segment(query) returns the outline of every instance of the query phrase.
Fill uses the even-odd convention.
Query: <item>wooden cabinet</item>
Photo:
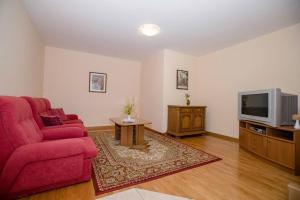
[[[292,127],[288,127],[284,126],[275,128],[269,126],[248,121],[240,121],[240,126],[239,143],[241,147],[252,152],[269,160],[293,170],[297,176],[300,174],[300,130],[296,130]]]
[[[205,106],[174,106],[170,105],[169,107],[168,105],[168,128],[167,132],[170,134],[177,136],[191,135],[196,134],[200,134],[205,132]]]

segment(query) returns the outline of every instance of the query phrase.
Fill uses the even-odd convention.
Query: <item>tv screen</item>
[[[255,116],[262,117],[268,117],[268,93],[263,93],[259,94],[256,94],[242,95],[242,114]]]

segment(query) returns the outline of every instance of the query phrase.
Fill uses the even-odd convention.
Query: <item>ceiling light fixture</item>
[[[158,25],[152,24],[144,24],[142,25],[138,28],[139,32],[140,32],[145,35],[148,36],[153,36],[157,35],[160,31],[160,27]]]

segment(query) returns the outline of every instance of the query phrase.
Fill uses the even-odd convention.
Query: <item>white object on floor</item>
[[[108,196],[101,198],[96,199],[98,200],[189,200],[191,199],[175,196],[166,194],[139,189],[133,188],[135,189],[131,189]]]
[[[300,185],[299,185],[295,183],[290,183],[288,184],[289,194],[289,200],[299,200],[300,198]]]

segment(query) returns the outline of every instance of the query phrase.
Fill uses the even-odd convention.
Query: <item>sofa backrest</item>
[[[25,96],[27,97],[21,97],[27,100],[31,107],[33,115],[34,118],[39,127],[40,128],[44,128],[45,126],[42,120],[41,115],[51,115],[50,101],[46,102],[44,98],[35,98],[29,97]]]
[[[32,143],[40,142],[42,139],[42,135],[33,117],[31,107],[25,99],[18,97],[0,96],[0,157],[0,172],[1,172],[7,160],[13,151],[20,146]]]
[[[51,104],[49,100],[45,98],[38,98],[44,101],[45,105],[47,110],[51,110]]]

